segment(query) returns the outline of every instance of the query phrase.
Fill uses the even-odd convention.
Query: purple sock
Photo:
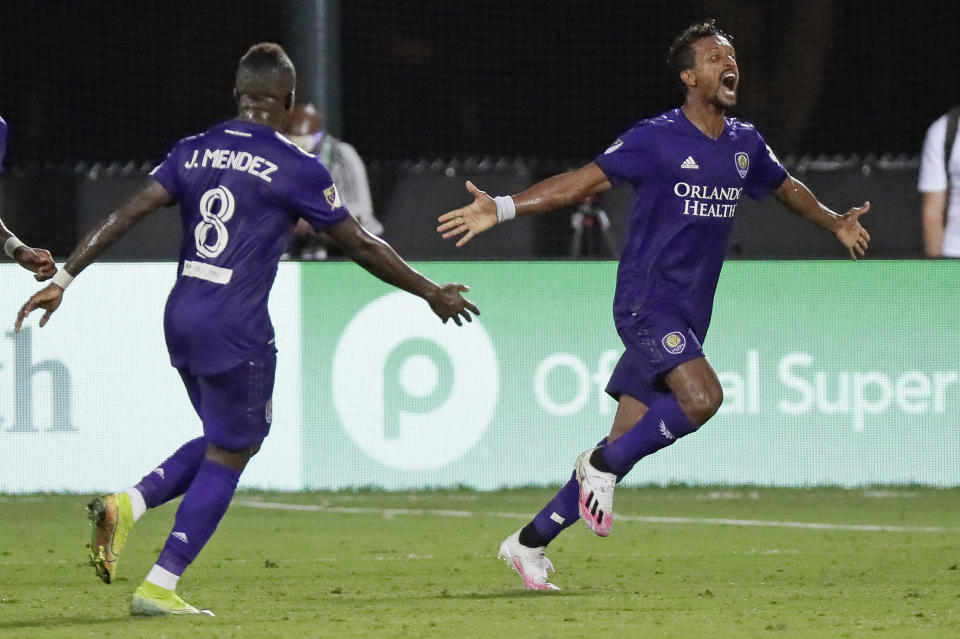
[[[193,480],[204,459],[206,444],[205,438],[200,437],[186,443],[165,461],[141,479],[135,487],[141,494],[147,507],[154,508],[185,493]]]
[[[579,488],[574,474],[549,503],[534,517],[531,524],[539,536],[537,545],[547,545],[564,530],[579,520],[578,504]]]
[[[608,466],[612,471],[621,476],[630,470],[637,461],[671,444],[678,439],[697,430],[696,426],[686,417],[674,396],[669,396],[654,402],[644,416],[634,426],[618,439],[604,448],[602,454]]]
[[[176,514],[174,526],[156,564],[172,573],[179,576],[195,558],[214,532],[228,508],[233,496],[241,473],[205,458],[197,472],[194,480],[188,488]]]
[[[579,520],[578,500],[579,490],[574,472],[570,479],[547,505],[535,516],[530,525],[537,532],[536,546],[547,545],[564,530]],[[606,442],[606,437],[596,445],[603,446]],[[521,539],[521,544],[525,540]]]

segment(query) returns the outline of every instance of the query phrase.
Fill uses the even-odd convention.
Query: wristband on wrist
[[[64,268],[60,268],[50,281],[53,284],[55,284],[65,290],[72,281],[75,278],[67,272]]]
[[[16,249],[22,246],[27,246],[14,235],[11,235],[6,241],[4,245],[4,251],[9,258],[14,259]]]
[[[498,196],[493,198],[497,211],[497,221],[500,223],[516,218],[516,206],[512,196]]]

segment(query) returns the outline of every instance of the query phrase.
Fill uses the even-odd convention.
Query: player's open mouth
[[[738,79],[736,73],[732,71],[724,72],[720,77],[721,89],[722,92],[731,96],[735,96],[738,82]]]

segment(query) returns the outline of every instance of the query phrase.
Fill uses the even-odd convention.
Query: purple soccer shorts
[[[666,373],[683,363],[703,356],[701,344],[688,322],[677,313],[669,312],[661,312],[642,315],[635,324],[628,326],[619,326],[617,330],[626,349],[617,364],[605,389],[618,402],[621,394],[627,394],[649,406],[657,400],[671,393],[663,378]]]
[[[271,352],[246,361],[226,371],[204,376],[197,376],[184,369],[178,369],[192,403],[203,424],[204,435],[207,441],[225,450],[238,451],[260,444],[269,432],[272,419],[272,397],[276,368],[276,353]]]

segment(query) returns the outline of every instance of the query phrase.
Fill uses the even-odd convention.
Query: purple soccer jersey
[[[640,121],[594,160],[614,185],[625,180],[633,185],[636,196],[630,219],[626,244],[619,264],[613,316],[618,327],[629,327],[641,318],[666,310],[684,317],[702,343],[709,325],[714,296],[739,200],[743,193],[759,200],[783,183],[788,175],[753,125],[727,117],[722,135],[714,141],[695,127],[678,108],[656,117]]]
[[[350,217],[327,171],[314,156],[306,153],[268,126],[232,120],[178,142],[151,175],[180,202],[183,237],[180,250],[179,277],[167,301],[164,325],[172,365],[196,375],[209,375],[229,369],[244,361],[275,351],[273,329],[266,306],[280,258],[298,217],[307,220],[316,230],[323,230]]]

